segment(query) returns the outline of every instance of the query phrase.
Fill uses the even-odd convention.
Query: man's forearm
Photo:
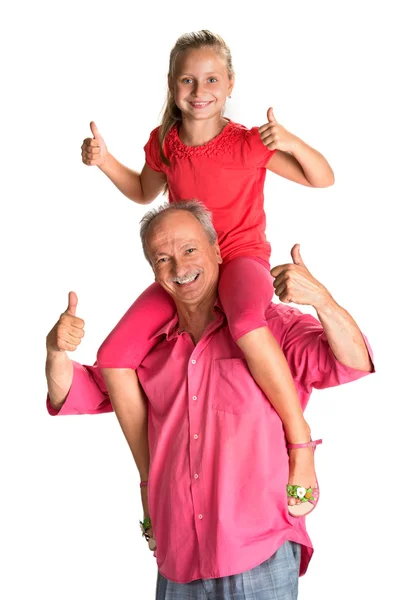
[[[333,353],[337,360],[345,365],[358,370],[371,372],[373,368],[367,347],[361,332],[355,321],[347,311],[337,304],[329,294],[320,304],[314,307],[316,309],[318,317],[324,329],[328,342]]]
[[[60,410],[64,403],[71,387],[73,379],[73,365],[66,352],[54,351],[48,351],[46,362],[46,376],[47,380],[49,397],[51,405],[55,410]]]

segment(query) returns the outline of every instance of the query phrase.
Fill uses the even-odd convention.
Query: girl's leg
[[[102,344],[98,351],[97,358],[98,365],[102,368],[125,368],[136,369],[147,354],[158,341],[156,334],[175,314],[175,306],[171,298],[158,283],[154,283],[144,291],[128,310]]]
[[[273,295],[272,277],[262,261],[249,257],[238,257],[225,264],[221,270],[219,285],[219,296],[228,320],[230,330],[233,338],[244,354],[250,370],[256,382],[263,391],[280,417],[289,443],[304,443],[310,441],[310,429],[304,417],[290,370],[285,357],[279,345],[270,331],[264,315]],[[314,454],[312,448],[289,451],[289,484],[311,487],[316,487],[316,478],[314,466]],[[296,500],[290,497],[289,504],[296,504]]]
[[[140,481],[148,481],[150,456],[148,442],[148,416],[147,399],[139,383],[136,371],[129,369],[101,369],[105,380],[111,402],[120,425],[129,446],[140,475]],[[141,496],[144,518],[149,517],[148,498],[148,487],[141,487]]]
[[[142,481],[148,480],[149,464],[148,431],[147,426],[147,402],[140,384],[135,370],[149,351],[158,341],[157,333],[175,315],[175,307],[170,297],[156,282],[148,288],[134,303],[103,343],[98,352],[97,359],[105,380],[111,402],[136,463]],[[141,487],[141,496],[145,518],[150,516],[148,506],[148,487]]]

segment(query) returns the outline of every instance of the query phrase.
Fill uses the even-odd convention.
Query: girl
[[[267,169],[292,181],[311,187],[327,187],[334,183],[333,172],[323,156],[276,122],[272,108],[267,111],[268,122],[260,128],[247,129],[223,117],[226,100],[231,94],[235,81],[230,51],[221,37],[205,30],[180,36],[170,54],[167,99],[161,126],[153,130],[145,147],[146,162],[141,173],[133,171],[118,162],[109,152],[94,123],[90,127],[95,138],[83,140],[82,159],[86,165],[97,165],[128,198],[140,204],[150,204],[165,188],[171,202],[197,197],[211,211],[223,259],[220,276],[219,295],[233,338],[244,354],[251,373],[281,418],[288,443],[294,446],[289,452],[288,510],[292,516],[301,516],[314,508],[318,498],[314,461],[314,445],[298,399],[292,377],[282,351],[268,329],[264,314],[273,294],[272,278],[269,271],[270,246],[266,239],[263,186]],[[149,465],[146,426],[146,411],[135,370],[153,345],[153,335],[174,316],[174,306],[170,298],[157,284],[152,284],[132,306],[100,348],[98,357],[115,410],[131,448],[142,479],[147,479]],[[148,517],[145,480],[142,485],[144,517]],[[150,527],[150,521],[144,521],[144,529]]]

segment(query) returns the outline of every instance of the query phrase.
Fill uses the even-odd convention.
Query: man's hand
[[[271,150],[278,150],[289,153],[292,153],[297,142],[298,138],[287,130],[281,125],[276,120],[273,113],[273,108],[268,108],[267,117],[268,122],[260,127],[259,130],[260,136],[262,141],[267,148]]]
[[[313,277],[305,265],[300,254],[300,244],[295,244],[292,249],[291,253],[293,264],[286,264],[274,267],[271,271],[271,275],[275,278],[274,283],[275,293],[283,303],[288,303],[292,302],[302,305],[310,305],[317,309],[323,305],[326,301],[331,300],[331,296],[327,289],[318,281]]]
[[[107,147],[95,123],[93,121],[90,123],[90,127],[93,137],[94,138],[87,138],[84,140],[81,148],[82,152],[82,162],[89,166],[98,166],[100,167],[104,165],[107,155]]]
[[[76,316],[76,309],[78,301],[77,295],[73,292],[69,292],[68,306],[65,312],[62,313],[58,321],[49,333],[46,339],[46,347],[48,353],[54,353],[68,351],[75,351],[84,336],[84,321]]]

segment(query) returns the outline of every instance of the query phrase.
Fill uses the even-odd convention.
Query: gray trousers
[[[301,545],[294,542],[286,541],[267,561],[252,569],[240,574],[214,579],[198,580],[183,584],[175,583],[170,581],[158,574],[156,593],[156,600],[297,600],[298,594],[298,585],[301,549]]]

